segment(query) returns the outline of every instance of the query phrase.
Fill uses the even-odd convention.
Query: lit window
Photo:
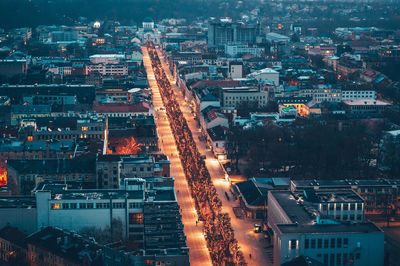
[[[60,209],[60,203],[54,203],[56,204],[51,204],[51,209]]]

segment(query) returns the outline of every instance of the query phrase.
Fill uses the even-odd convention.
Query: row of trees
[[[163,69],[156,51],[152,43],[148,43],[148,50],[152,61],[152,65],[154,72],[166,111],[179,153],[182,164],[195,204],[200,219],[204,221],[204,231],[211,259],[214,265],[246,265],[243,254],[239,249],[238,243],[234,236],[234,234],[228,214],[222,212],[222,204],[218,197],[209,173],[194,141],[192,134],[184,117],[181,111],[169,81]]]

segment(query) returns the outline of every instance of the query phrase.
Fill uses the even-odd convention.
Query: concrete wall
[[[0,228],[4,227],[8,224],[19,229],[21,231],[27,234],[31,234],[37,230],[37,221],[36,208],[0,208]]]

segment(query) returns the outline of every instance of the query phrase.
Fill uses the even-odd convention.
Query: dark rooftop
[[[316,233],[322,234],[351,233],[383,233],[383,231],[372,222],[368,222],[364,223],[359,223],[353,224],[349,223],[335,224],[320,224],[308,225],[304,224],[300,225],[294,224],[278,224],[277,226],[281,232],[281,233],[286,234],[293,234]]]

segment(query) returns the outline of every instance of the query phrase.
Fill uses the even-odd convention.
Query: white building
[[[124,76],[128,75],[128,66],[125,64],[107,64],[99,63],[101,64],[96,64],[86,65],[86,72],[89,74],[94,73],[98,73],[104,76]]]
[[[144,226],[144,206],[149,203],[151,205],[164,202],[171,202],[177,205],[174,187],[174,179],[169,177],[156,177],[144,179],[136,178],[129,178],[125,179],[120,188],[116,189],[74,190],[62,189],[59,191],[51,191],[43,189],[36,192],[37,214],[37,226],[39,230],[42,227],[49,226],[78,231],[94,228],[105,230],[111,227],[117,219],[122,225],[122,233],[123,237],[133,239],[137,242],[143,242]]]
[[[343,90],[342,93],[342,101],[347,100],[366,99],[376,99],[377,97],[377,92],[373,90]]]
[[[362,216],[358,219],[364,208],[363,200],[354,192],[350,190],[336,191],[326,191],[322,194],[313,190],[309,190],[303,195],[285,191],[268,191],[268,226],[273,232],[272,237],[274,260],[274,265],[280,265],[299,256],[306,256],[326,265],[383,265],[384,255],[384,232],[372,222],[364,222]],[[342,222],[353,218],[352,222]]]
[[[89,58],[92,64],[101,64],[99,63],[106,64],[118,64],[125,59],[125,55],[123,54],[97,54],[89,56]]]
[[[230,62],[229,65],[229,77],[232,79],[239,79],[243,78],[243,63],[241,62]]]
[[[249,47],[249,45],[247,44],[233,43],[228,43],[230,44],[225,44],[225,54],[229,57],[236,57],[239,55],[247,55],[249,54],[254,56],[255,57],[259,57],[264,51],[264,49],[259,47],[253,46],[255,47]]]
[[[249,78],[254,78],[257,80],[266,80],[273,81],[276,87],[277,86],[279,85],[279,72],[276,71],[270,68],[267,68],[253,72],[248,75]]]
[[[222,88],[223,100],[223,107],[238,107],[240,104],[245,103],[254,104],[258,107],[263,107],[267,105],[268,101],[268,92],[260,89],[249,87],[237,87],[233,88]]]
[[[161,35],[161,34],[155,26],[153,19],[146,17],[143,22],[142,24],[142,28],[139,28],[137,34],[140,40],[144,43],[148,41],[150,41],[157,45],[158,44],[160,43]]]

